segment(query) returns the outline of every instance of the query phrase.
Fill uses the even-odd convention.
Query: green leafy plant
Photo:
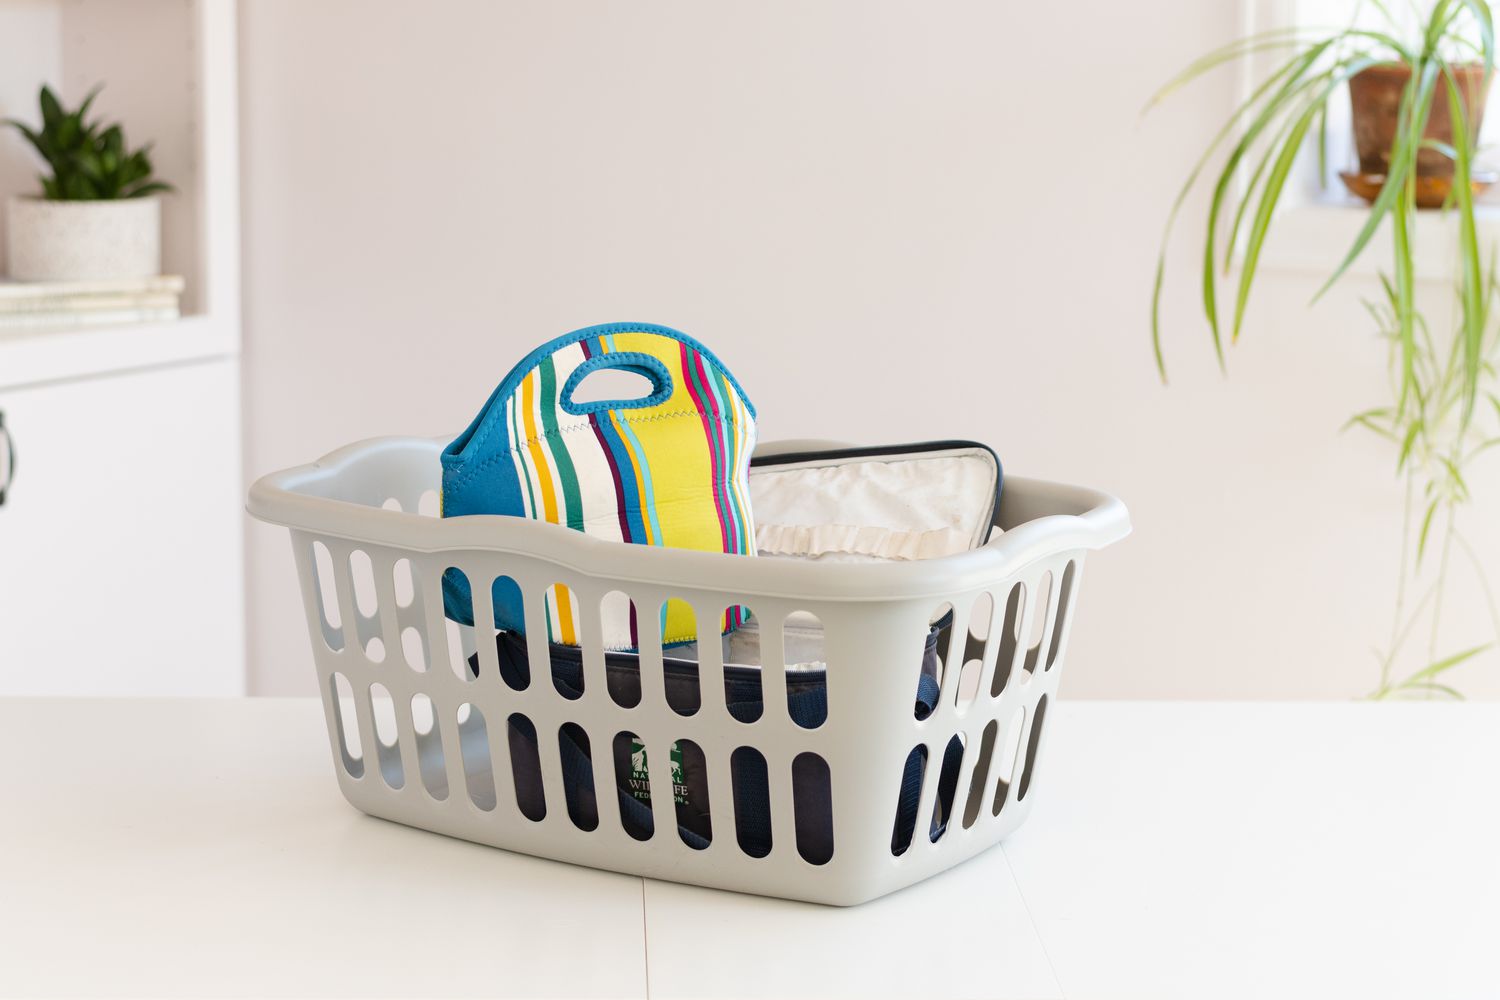
[[[1290,27],[1242,38],[1195,61],[1152,98],[1151,105],[1218,66],[1249,58],[1273,58],[1273,68],[1233,113],[1192,168],[1170,210],[1156,268],[1150,323],[1156,365],[1165,381],[1160,315],[1168,239],[1190,192],[1217,161],[1204,234],[1200,294],[1217,360],[1226,366],[1219,293],[1239,249],[1239,268],[1227,330],[1229,343],[1238,341],[1262,251],[1295,161],[1313,139],[1324,175],[1328,102],[1343,96],[1348,80],[1369,67],[1399,62],[1411,70],[1401,96],[1385,181],[1356,237],[1313,300],[1322,296],[1364,251],[1383,222],[1391,224],[1392,274],[1381,274],[1382,297],[1367,307],[1390,351],[1393,402],[1356,415],[1350,422],[1390,441],[1397,452],[1396,468],[1405,485],[1406,508],[1396,605],[1389,645],[1377,653],[1381,680],[1372,697],[1414,694],[1460,696],[1444,675],[1497,643],[1445,653],[1441,645],[1442,609],[1454,555],[1468,560],[1489,604],[1500,644],[1500,618],[1480,560],[1458,530],[1458,514],[1472,499],[1464,474],[1468,464],[1500,444],[1497,357],[1500,338],[1491,322],[1497,289],[1489,254],[1480,246],[1473,195],[1477,123],[1457,81],[1462,70],[1479,64],[1487,87],[1495,65],[1494,21],[1486,0],[1435,0],[1412,32],[1379,0],[1367,0],[1345,27],[1325,32]],[[1456,324],[1450,338],[1435,337],[1418,304],[1414,243],[1418,153],[1434,149],[1453,164],[1446,211],[1456,217]],[[1400,678],[1395,663],[1425,615],[1431,626],[1423,666]],[[1425,135],[1434,101],[1445,101],[1453,130],[1450,144]],[[1436,579],[1416,602],[1407,594],[1435,543],[1440,552]],[[1365,27],[1366,11],[1375,12],[1380,26]]]
[[[49,200],[108,200],[140,197],[172,189],[169,184],[151,179],[150,145],[129,151],[121,125],[89,121],[86,116],[100,88],[95,88],[75,111],[65,110],[50,89],[43,85],[39,97],[42,125],[36,130],[17,120],[8,119],[4,122],[21,132],[50,168],[52,174],[40,176],[44,197]]]
[[[1477,458],[1500,445],[1500,395],[1495,392],[1495,359],[1500,350],[1500,325],[1486,326],[1481,346],[1480,407],[1491,418],[1462,419],[1466,385],[1462,331],[1444,341],[1434,337],[1422,316],[1418,313],[1412,379],[1412,403],[1405,407],[1386,405],[1354,415],[1346,426],[1363,428],[1385,438],[1397,451],[1397,471],[1404,481],[1402,560],[1388,646],[1376,652],[1381,677],[1372,697],[1421,693],[1460,696],[1442,675],[1496,646],[1491,642],[1444,654],[1440,646],[1444,599],[1456,559],[1470,568],[1490,610],[1496,638],[1500,642],[1500,615],[1483,563],[1460,529],[1460,514],[1473,500],[1465,472]],[[1395,287],[1386,279],[1382,281],[1383,299],[1365,304],[1392,354],[1393,394],[1399,397],[1400,387],[1394,384],[1399,368],[1394,359],[1402,349]],[[1414,636],[1425,614],[1430,618],[1424,665],[1404,678],[1396,676],[1397,659]],[[1409,587],[1434,558],[1437,562],[1435,576],[1413,604]],[[1499,289],[1492,265],[1484,285],[1484,308],[1491,309]]]

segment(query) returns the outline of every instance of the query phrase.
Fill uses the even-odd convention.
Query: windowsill
[[[1352,245],[1367,219],[1368,206],[1362,201],[1346,194],[1329,192],[1325,198],[1295,204],[1278,213],[1263,248],[1260,265],[1263,270],[1331,275]],[[1417,280],[1446,281],[1452,278],[1458,232],[1458,218],[1453,211],[1419,210],[1413,234],[1415,268]],[[1349,268],[1347,274],[1368,277],[1391,272],[1390,220],[1384,220],[1363,253]],[[1500,248],[1500,202],[1488,198],[1477,206],[1476,215],[1481,246]]]

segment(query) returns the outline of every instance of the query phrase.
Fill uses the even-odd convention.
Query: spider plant
[[[1415,693],[1459,695],[1441,676],[1489,648],[1489,644],[1443,655],[1439,647],[1442,603],[1454,548],[1468,556],[1492,609],[1495,605],[1481,563],[1456,528],[1456,514],[1471,498],[1464,474],[1466,464],[1500,442],[1486,427],[1500,412],[1496,367],[1497,339],[1489,321],[1497,290],[1476,226],[1473,185],[1477,124],[1457,79],[1465,68],[1482,65],[1487,86],[1495,65],[1492,7],[1484,0],[1435,0],[1411,31],[1379,0],[1367,0],[1347,26],[1326,31],[1289,28],[1260,33],[1233,42],[1195,61],[1154,96],[1148,107],[1217,67],[1240,60],[1272,58],[1272,69],[1230,116],[1190,171],[1170,210],[1158,257],[1151,309],[1151,334],[1157,369],[1165,382],[1160,312],[1168,239],[1190,192],[1215,168],[1203,240],[1200,295],[1220,369],[1225,368],[1225,343],[1238,341],[1262,251],[1294,164],[1313,138],[1323,176],[1329,101],[1342,98],[1350,78],[1373,66],[1398,62],[1411,69],[1400,99],[1385,181],[1354,240],[1313,299],[1319,298],[1341,278],[1388,220],[1393,252],[1391,274],[1381,274],[1382,299],[1368,306],[1380,332],[1390,343],[1393,401],[1350,420],[1392,441],[1407,497],[1401,573],[1390,644],[1377,654],[1382,676],[1374,697]],[[1449,343],[1434,337],[1418,306],[1413,243],[1418,153],[1434,149],[1453,164],[1446,210],[1456,217],[1456,328]],[[1432,621],[1426,665],[1404,678],[1396,678],[1394,662],[1424,613]],[[1421,569],[1435,522],[1443,543],[1437,581],[1413,608],[1407,600],[1407,579]],[[1435,101],[1444,101],[1451,120],[1451,143],[1428,135],[1428,119]],[[1236,249],[1240,259],[1226,318],[1221,316],[1220,293],[1229,282]],[[1368,10],[1377,14],[1373,28],[1359,15]]]
[[[1495,646],[1489,642],[1446,653],[1441,647],[1443,608],[1455,559],[1469,567],[1489,609],[1496,638],[1500,642],[1500,611],[1481,559],[1461,530],[1459,515],[1473,498],[1464,472],[1477,457],[1500,444],[1500,434],[1484,428],[1500,424],[1500,396],[1494,391],[1495,363],[1500,350],[1500,325],[1486,326],[1481,351],[1481,408],[1491,419],[1460,420],[1466,384],[1462,336],[1452,336],[1445,343],[1434,337],[1422,316],[1418,313],[1412,384],[1413,404],[1403,409],[1389,404],[1356,414],[1345,426],[1360,426],[1387,440],[1398,452],[1397,470],[1404,480],[1404,527],[1395,606],[1388,646],[1375,652],[1381,677],[1372,698],[1417,694],[1460,696],[1444,675]],[[1365,304],[1391,351],[1393,376],[1399,369],[1393,360],[1401,350],[1396,288],[1383,279],[1381,300]],[[1413,638],[1425,615],[1429,621],[1424,665],[1402,679],[1395,674],[1396,660]],[[1410,601],[1410,583],[1417,581],[1429,554],[1438,561],[1434,577],[1414,603]],[[1483,289],[1484,307],[1489,310],[1498,294],[1493,262]]]

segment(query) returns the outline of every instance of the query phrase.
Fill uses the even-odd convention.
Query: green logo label
[[[630,776],[628,780],[629,789],[632,795],[643,802],[649,803],[651,799],[649,772],[645,747],[637,740],[632,739],[630,754]],[[682,753],[678,744],[673,742],[670,752],[670,769],[675,803],[686,804],[688,800],[683,771]]]

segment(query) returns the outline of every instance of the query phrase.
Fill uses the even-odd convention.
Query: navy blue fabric
[[[744,746],[730,757],[737,839],[742,849],[752,856],[765,856],[772,849],[768,775],[762,754]],[[558,736],[566,807],[574,823],[586,830],[597,828],[598,814],[592,758],[600,749],[592,746],[582,728],[569,725]],[[827,859],[834,845],[827,783],[794,781],[793,789],[799,847],[805,856]],[[682,753],[685,800],[676,802],[677,833],[687,845],[702,850],[713,838],[706,775],[701,756]],[[518,805],[525,816],[539,819],[545,811],[535,728],[525,719],[510,723],[509,736]],[[826,671],[805,670],[786,673],[788,713],[801,727],[815,728],[828,719]],[[613,759],[622,825],[635,839],[648,840],[655,831],[649,794],[639,799],[628,787],[630,745],[628,738],[608,748]],[[893,851],[898,854],[909,846],[915,826],[925,761],[925,748],[919,747],[906,759],[893,831]],[[724,667],[726,703],[731,716],[744,724],[757,720],[764,710],[759,668]],[[610,652],[606,654],[606,685],[617,704],[634,705],[641,699],[639,666],[636,654]],[[531,680],[526,637],[504,630],[495,636],[501,677],[512,689],[524,689]],[[572,700],[584,693],[581,649],[550,644],[552,680],[559,693]],[[664,656],[663,672],[669,703],[697,705],[699,665],[692,661]],[[925,719],[936,706],[940,688],[936,678],[938,626],[929,633],[913,708],[917,719]],[[956,735],[947,746],[939,786],[939,809],[929,833],[935,840],[947,822],[964,747]],[[471,672],[479,676],[478,655],[469,658]]]
[[[926,748],[924,744],[913,748],[905,761],[892,839],[892,854],[902,854],[909,846],[916,826],[916,817],[926,760]],[[919,678],[915,714],[918,721],[927,718],[935,706],[939,692],[939,685],[935,678],[923,673]]]

